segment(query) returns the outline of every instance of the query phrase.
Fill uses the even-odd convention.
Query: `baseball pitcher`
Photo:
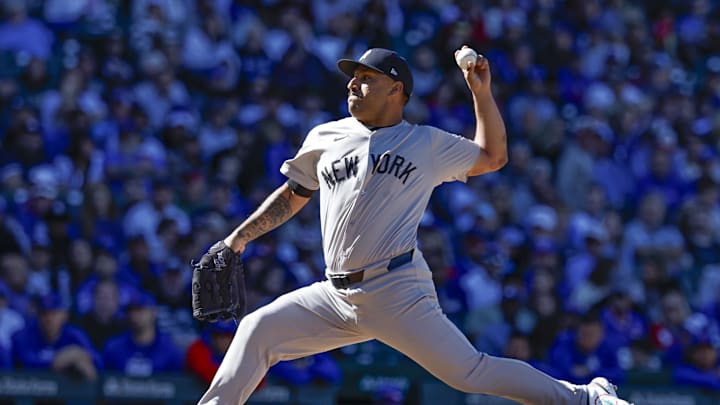
[[[488,62],[482,55],[462,64],[462,72],[473,97],[476,126],[472,140],[429,126],[410,124],[403,119],[403,109],[413,92],[413,79],[406,60],[393,51],[374,47],[355,60],[341,59],[337,67],[349,77],[347,100],[350,117],[318,125],[310,131],[295,157],[284,162],[280,170],[289,180],[272,193],[250,217],[209,250],[195,269],[193,291],[194,314],[201,319],[238,317],[243,300],[228,298],[244,291],[239,258],[248,243],[286,222],[306,204],[315,192],[319,192],[326,280],[292,291],[242,318],[226,356],[200,404],[244,404],[270,367],[279,361],[290,360],[373,339],[378,340],[407,355],[439,379],[460,391],[497,395],[525,404],[572,405],[628,404],[617,398],[614,387],[602,376],[585,385],[575,385],[555,379],[519,361],[479,353],[440,309],[429,269],[417,244],[417,228],[434,188],[444,182],[460,181],[500,169],[507,161],[506,129],[491,92],[491,74]]]

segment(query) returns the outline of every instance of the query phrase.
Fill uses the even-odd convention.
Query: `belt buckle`
[[[333,285],[337,288],[345,289],[349,287],[350,286],[350,282],[349,277],[345,276],[331,276],[332,281]]]

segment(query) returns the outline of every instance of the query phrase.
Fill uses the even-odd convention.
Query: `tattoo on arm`
[[[239,228],[238,235],[241,239],[249,242],[276,228],[291,218],[294,214],[290,204],[290,190],[270,196]]]

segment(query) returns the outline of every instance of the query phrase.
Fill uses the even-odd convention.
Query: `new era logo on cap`
[[[395,52],[384,48],[373,48],[368,50],[356,61],[348,59],[342,59],[338,61],[338,69],[348,76],[352,77],[358,66],[363,66],[384,74],[395,80],[403,83],[404,92],[409,98],[413,90],[413,78],[406,60]]]

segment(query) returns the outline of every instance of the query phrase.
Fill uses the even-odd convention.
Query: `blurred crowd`
[[[469,91],[453,59],[453,50],[467,44],[489,57],[494,91],[508,128],[511,161],[500,172],[437,188],[421,224],[419,244],[431,266],[443,309],[483,352],[523,359],[559,378],[582,383],[601,373],[621,383],[634,373],[668,371],[674,382],[720,390],[720,153],[720,3],[714,0],[159,0],[3,0],[0,33],[0,365],[5,368],[53,368],[92,378],[105,369],[142,377],[164,371],[191,370],[205,380],[211,378],[235,328],[233,324],[200,325],[192,320],[189,304],[189,262],[235,226],[284,180],[278,169],[283,161],[293,156],[310,127],[346,115],[346,79],[334,66],[339,57],[355,58],[369,47],[389,47],[408,57],[417,85],[406,111],[406,119],[471,137],[475,126]],[[322,278],[324,270],[316,201],[284,226],[250,245],[245,255],[250,310],[282,293]],[[296,384],[340,382],[340,360],[368,364],[395,358],[377,343],[368,343],[278,366],[270,373]]]

